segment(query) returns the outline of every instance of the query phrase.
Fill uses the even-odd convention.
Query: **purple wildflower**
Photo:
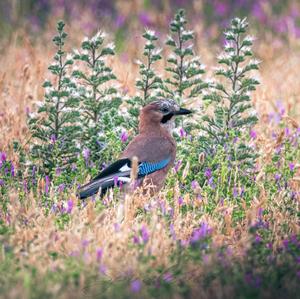
[[[212,172],[210,168],[206,168],[204,174],[207,178],[211,178],[212,176]]]
[[[53,133],[50,138],[51,143],[54,145],[56,141],[57,140],[55,135]]]
[[[126,142],[128,139],[128,135],[126,131],[122,131],[120,138],[122,143],[126,143]]]
[[[121,15],[118,15],[116,20],[115,21],[115,26],[118,28],[122,27],[124,24],[126,20],[125,16]]]
[[[288,249],[289,245],[289,240],[288,239],[284,239],[282,242],[283,245],[285,249]]]
[[[261,278],[257,276],[255,278],[254,284],[255,288],[259,288],[261,285]]]
[[[74,204],[73,200],[69,199],[71,200],[68,200],[67,205],[67,213],[70,214],[71,213],[74,206]]]
[[[164,216],[166,213],[166,205],[164,201],[161,201],[159,202],[161,211]]]
[[[151,21],[147,13],[148,12],[143,11],[145,12],[141,12],[138,17],[139,17],[139,21],[141,22],[144,27],[147,27],[151,25]]]
[[[290,135],[290,131],[288,127],[287,126],[284,130],[286,138],[287,137]]]
[[[285,109],[282,101],[281,100],[277,100],[276,103],[276,105],[279,111],[280,116],[283,116],[285,113]]]
[[[4,186],[4,180],[2,179],[0,179],[0,187]]]
[[[114,178],[114,187],[118,186],[118,178],[116,175]]]
[[[147,229],[146,226],[142,226],[141,231],[141,235],[142,239],[145,244],[148,242],[149,238],[149,234]]]
[[[46,175],[45,180],[45,194],[47,195],[49,192],[50,183],[50,179],[48,175]]]
[[[100,273],[105,275],[106,273],[106,266],[102,264],[100,264],[99,269],[99,271]]]
[[[58,206],[59,210],[61,214],[63,214],[67,213],[67,209],[63,203],[59,205]]]
[[[297,245],[298,241],[297,239],[297,235],[296,234],[292,234],[294,235],[291,235],[290,239],[293,244]]]
[[[151,211],[152,207],[151,203],[146,203],[144,206],[144,210],[147,212]]]
[[[241,198],[244,194],[245,192],[245,190],[242,186],[240,193]]]
[[[228,13],[228,11],[229,7],[227,3],[217,2],[215,2],[214,6],[216,14],[220,15],[218,16],[223,16]]]
[[[206,222],[202,222],[199,228],[198,228],[194,230],[190,239],[190,243],[195,243],[204,238],[207,237],[211,230]]]
[[[262,8],[261,3],[255,3],[252,8],[252,13],[261,23],[265,23],[267,20],[266,14],[265,13]]]
[[[254,130],[250,130],[250,138],[254,140],[257,138],[257,134]]]
[[[290,171],[294,171],[295,165],[294,163],[289,163],[289,167]]]
[[[267,248],[271,250],[272,250],[273,246],[272,242],[268,242],[266,245]]]
[[[7,157],[5,152],[1,152],[0,158],[1,162],[6,162]]]
[[[178,199],[178,204],[181,206],[183,203],[183,197],[180,196]]]
[[[172,222],[169,227],[170,231],[170,235],[171,234],[173,240],[176,240],[176,235],[174,227],[174,225]]]
[[[182,160],[179,160],[175,163],[174,170],[176,174],[179,170],[181,166],[182,162]]]
[[[262,239],[259,235],[255,235],[255,243],[259,243],[263,240]]]
[[[58,192],[61,193],[63,192],[65,188],[65,184],[63,183],[59,185],[58,188]]]
[[[291,199],[293,200],[297,199],[296,198],[297,193],[294,191],[292,191],[291,194]]]
[[[100,261],[102,258],[103,254],[103,250],[100,248],[99,247],[96,251],[96,256],[97,262],[101,262]]]
[[[187,247],[189,244],[189,240],[182,240],[181,239],[180,244],[182,247]]]
[[[132,281],[130,285],[130,288],[132,292],[136,293],[140,292],[142,284],[141,285],[141,281],[136,279],[137,280]]]
[[[279,33],[284,33],[286,32],[288,28],[287,21],[285,18],[281,17],[275,21],[273,25],[273,28]]]
[[[120,224],[119,223],[115,223],[114,226],[115,233],[116,232],[120,232],[121,228],[120,229]]]
[[[212,189],[215,189],[216,186],[213,181],[213,177],[211,177],[210,179],[209,177],[208,184]]]
[[[182,128],[181,127],[179,131],[180,137],[181,139],[185,138],[187,135],[186,131]]]
[[[139,236],[135,235],[133,237],[133,243],[136,244],[140,244],[140,241]]]
[[[85,239],[82,241],[82,247],[85,248],[89,245],[89,241]]]
[[[173,279],[173,276],[171,272],[166,272],[163,276],[163,280],[166,282],[170,283]]]
[[[194,180],[191,182],[191,186],[193,190],[194,190],[199,187],[199,185],[197,181]]]
[[[51,212],[54,213],[56,213],[57,209],[57,204],[53,203],[55,204],[52,204],[51,208]]]
[[[119,189],[121,190],[123,186],[123,182],[121,181],[119,181]]]
[[[35,174],[36,176],[36,166],[34,165],[32,169],[32,184],[35,185],[36,181]]]
[[[62,171],[60,167],[57,167],[55,171],[57,177],[58,176],[60,175]]]
[[[85,160],[87,161],[89,159],[90,155],[90,150],[87,148],[85,148],[82,153]]]
[[[239,196],[239,193],[237,188],[235,186],[233,189],[233,197],[235,198]]]
[[[275,174],[275,179],[277,183],[280,179],[281,177],[281,174]]]
[[[12,177],[16,176],[15,175],[15,169],[13,164],[11,161],[11,168],[10,172]]]
[[[23,185],[23,189],[26,194],[28,190],[28,185],[26,180],[24,178]]]

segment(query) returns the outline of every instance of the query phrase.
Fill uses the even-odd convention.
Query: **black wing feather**
[[[98,179],[106,177],[116,173],[119,172],[120,168],[128,164],[129,168],[131,166],[131,162],[130,159],[126,158],[124,159],[122,159],[118,160],[110,165],[106,168],[99,174],[94,178],[93,177],[92,181],[98,180]]]

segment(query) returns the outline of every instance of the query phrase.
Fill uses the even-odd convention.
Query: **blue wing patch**
[[[158,162],[150,163],[152,162],[142,162],[139,166],[138,176],[139,175],[144,176],[146,175],[162,169],[167,166],[171,159],[169,158],[162,160]]]

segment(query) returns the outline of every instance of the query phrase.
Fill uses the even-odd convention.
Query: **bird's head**
[[[169,130],[173,128],[174,120],[175,116],[182,115],[186,115],[192,113],[192,111],[180,107],[174,100],[168,99],[164,99],[152,102],[147,105],[141,110],[140,119],[140,125],[161,125]]]

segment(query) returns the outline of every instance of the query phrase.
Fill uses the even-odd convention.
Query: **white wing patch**
[[[118,177],[114,178],[110,178],[104,181],[106,182],[110,182],[111,180],[111,182],[115,180],[117,178],[118,181],[126,182],[130,182],[131,179],[127,177]]]
[[[129,164],[126,164],[120,168],[119,171],[123,172],[128,171],[132,170],[131,169],[128,165]]]
[[[118,177],[118,181],[126,182],[130,182],[131,179],[127,177]]]

